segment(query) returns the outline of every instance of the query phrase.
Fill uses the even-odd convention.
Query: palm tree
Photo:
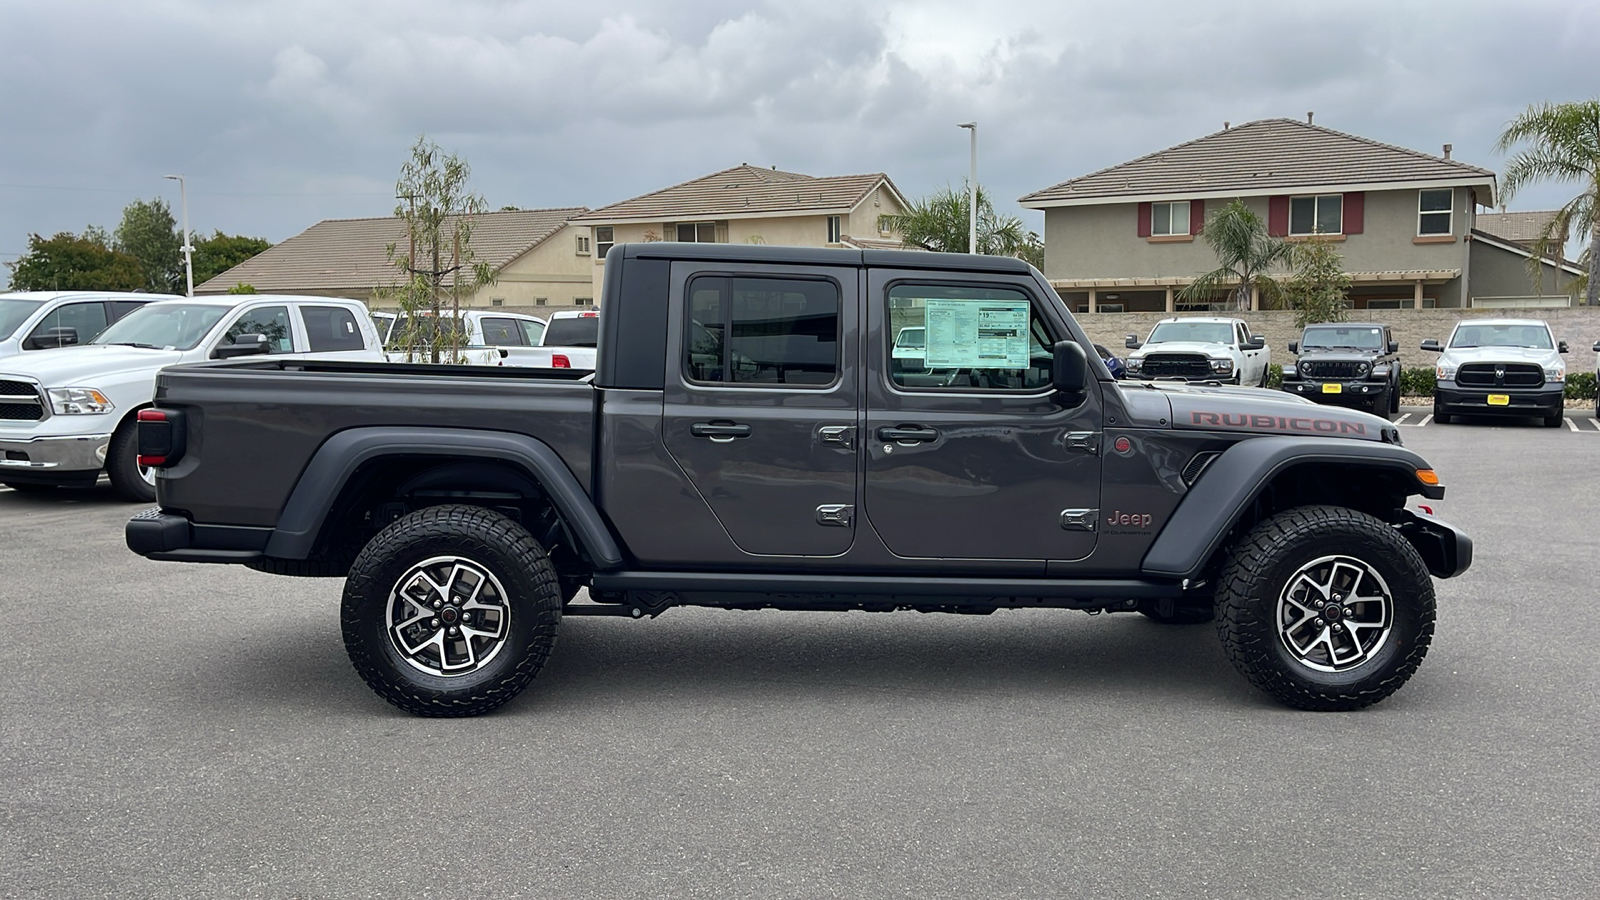
[[[899,232],[904,243],[918,246],[930,251],[966,253],[969,245],[969,196],[964,182],[961,190],[945,189],[911,204],[902,215],[884,216],[888,228]],[[985,191],[980,186],[977,191],[978,219],[977,252],[986,255],[1020,256],[1038,241],[1037,236],[1025,229],[1022,220],[1015,216],[1001,216],[996,213]]]
[[[1208,218],[1202,234],[1219,261],[1219,267],[1199,276],[1177,295],[1184,300],[1205,300],[1231,287],[1236,310],[1249,310],[1252,287],[1259,291],[1264,305],[1276,305],[1282,293],[1281,285],[1267,273],[1276,264],[1288,261],[1289,244],[1269,235],[1265,223],[1241,199],[1235,199]]]
[[[1533,105],[1508,124],[1495,145],[1496,152],[1505,152],[1524,142],[1530,146],[1509,158],[1503,178],[1502,197],[1507,200],[1524,185],[1546,180],[1577,183],[1581,193],[1560,208],[1543,229],[1533,245],[1528,267],[1536,285],[1542,290],[1542,267],[1546,259],[1559,260],[1563,257],[1562,236],[1578,231],[1589,233],[1589,244],[1580,259],[1587,274],[1576,279],[1571,288],[1584,291],[1586,305],[1600,305],[1600,190],[1600,99],[1562,104],[1545,103]]]

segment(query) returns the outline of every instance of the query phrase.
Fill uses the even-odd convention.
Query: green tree
[[[258,294],[257,289],[251,284],[241,282],[229,288],[226,293],[232,295],[243,295]]]
[[[379,293],[382,298],[397,300],[404,319],[396,344],[410,358],[421,356],[432,362],[458,361],[464,336],[462,328],[438,326],[447,311],[451,320],[459,321],[461,296],[496,280],[496,271],[475,256],[471,243],[476,218],[487,210],[483,198],[466,190],[470,166],[453,154],[445,154],[437,144],[419,136],[396,184],[396,196],[401,199],[394,212],[403,222],[405,241],[387,245],[387,256],[401,280]]]
[[[1545,226],[1534,243],[1528,269],[1538,291],[1543,292],[1543,259],[1563,259],[1562,238],[1571,233],[1588,233],[1589,241],[1579,260],[1586,274],[1568,285],[1575,292],[1584,292],[1586,305],[1600,305],[1600,99],[1580,102],[1534,104],[1506,125],[1494,148],[1503,153],[1525,143],[1530,146],[1508,158],[1501,186],[1502,198],[1508,200],[1525,185],[1543,181],[1577,184],[1580,193],[1561,207]]]
[[[1314,238],[1291,246],[1288,256],[1293,272],[1283,291],[1283,298],[1293,312],[1297,330],[1309,324],[1324,322],[1341,322],[1347,319],[1347,300],[1352,280],[1343,268],[1343,259],[1329,240]]]
[[[182,254],[182,237],[165,201],[158,198],[150,201],[136,200],[124,207],[121,220],[114,233],[114,248],[139,260],[144,277],[143,289],[155,293],[183,293],[185,279]]]
[[[889,230],[898,231],[903,241],[936,252],[966,253],[969,247],[970,217],[969,193],[965,183],[959,191],[949,187],[912,203],[903,214],[882,217]],[[1020,218],[996,213],[986,192],[980,187],[977,192],[978,217],[977,230],[977,251],[985,255],[1018,256],[1028,248],[1030,236],[1036,242],[1037,236],[1026,230]]]
[[[194,282],[197,286],[244,262],[270,248],[272,244],[264,239],[235,235],[226,235],[217,229],[211,237],[197,237],[193,242],[193,254],[192,261]]]
[[[1178,293],[1179,298],[1191,301],[1207,301],[1226,289],[1232,293],[1236,310],[1249,310],[1252,287],[1258,290],[1264,305],[1276,305],[1281,299],[1282,290],[1278,282],[1270,276],[1270,269],[1288,260],[1289,244],[1268,234],[1265,222],[1240,199],[1235,199],[1211,215],[1204,226],[1203,236],[1217,258],[1218,267],[1197,277],[1195,281]]]
[[[11,270],[11,286],[13,290],[105,290],[134,291],[144,288],[144,276],[138,260],[106,245],[103,229],[98,232],[91,228],[84,237],[63,231],[48,239],[35,234],[29,236],[28,252],[16,261],[6,264]]]

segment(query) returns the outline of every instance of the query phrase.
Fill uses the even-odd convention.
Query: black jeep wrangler
[[[1394,340],[1389,326],[1376,323],[1325,323],[1307,326],[1299,341],[1288,343],[1288,350],[1296,355],[1296,361],[1283,367],[1281,389],[1317,402],[1355,407],[1385,417],[1399,411],[1401,366],[1398,354],[1398,343]]]

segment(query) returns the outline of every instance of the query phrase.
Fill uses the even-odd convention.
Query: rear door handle
[[[705,423],[695,423],[691,425],[691,435],[697,437],[705,437],[717,442],[727,442],[739,438],[749,437],[751,433],[751,427],[746,424],[738,424],[720,421]]]
[[[920,426],[884,426],[877,429],[876,434],[879,440],[906,443],[931,442],[937,440],[940,434],[937,430]]]

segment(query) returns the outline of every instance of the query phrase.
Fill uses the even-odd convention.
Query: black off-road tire
[[[134,420],[130,418],[116,429],[109,444],[105,465],[113,489],[117,495],[124,499],[146,503],[156,501],[156,492],[154,486],[145,480],[137,463],[137,432]]]
[[[1391,415],[1400,413],[1401,399],[1401,388],[1399,383],[1396,381],[1390,384],[1389,397],[1389,411]]]
[[[1451,414],[1442,411],[1439,406],[1435,403],[1433,414],[1433,421],[1438,424],[1451,424],[1453,418]]]
[[[1386,386],[1385,391],[1373,399],[1370,411],[1373,414],[1383,418],[1388,419],[1393,404],[1391,400],[1391,390]]]
[[[1149,600],[1141,602],[1139,612],[1150,621],[1165,625],[1196,625],[1211,622],[1215,617],[1214,605],[1207,603],[1168,599],[1162,600]]]
[[[1542,423],[1544,427],[1551,428],[1559,428],[1564,425],[1565,416],[1564,413],[1551,416],[1542,417]]]
[[[460,717],[484,714],[513,699],[537,674],[553,647],[563,602],[557,576],[543,547],[520,524],[492,510],[468,505],[443,505],[423,509],[396,520],[372,539],[355,559],[345,586],[341,619],[346,650],[355,669],[374,691],[398,708],[421,716]],[[398,647],[389,623],[414,612],[403,605],[398,616],[391,601],[425,562],[441,558],[464,560],[497,581],[499,600],[506,617],[487,660],[460,674],[444,674],[424,656],[408,656]]]
[[[1408,680],[1426,655],[1435,627],[1435,596],[1432,581],[1420,555],[1394,528],[1366,514],[1341,507],[1306,506],[1279,513],[1256,525],[1231,549],[1221,575],[1217,596],[1217,628],[1227,657],[1252,684],[1289,706],[1307,710],[1336,711],[1362,708],[1386,698]],[[1302,571],[1319,571],[1318,560],[1350,558],[1368,567],[1387,585],[1389,630],[1365,632],[1370,650],[1336,672],[1317,668],[1290,647],[1290,636],[1325,632],[1319,618],[1305,625],[1315,633],[1282,627],[1287,621],[1307,621],[1286,599]],[[1344,619],[1368,630],[1381,603],[1363,604],[1337,593],[1362,612]]]

